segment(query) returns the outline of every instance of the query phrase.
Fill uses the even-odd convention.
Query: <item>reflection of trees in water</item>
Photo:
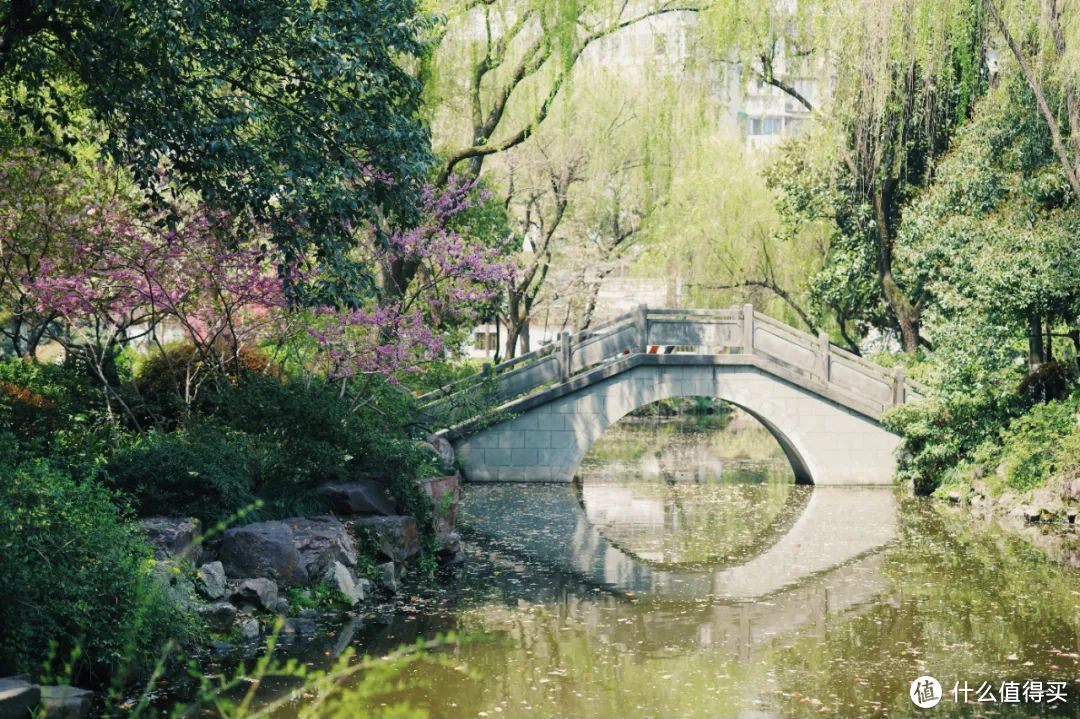
[[[590,521],[615,547],[653,566],[726,566],[738,564],[765,550],[789,529],[809,500],[813,488],[795,485],[789,481],[766,481],[757,483],[701,482],[668,482],[649,480],[606,481],[586,480],[578,485],[579,498]]]
[[[742,474],[734,479],[741,481],[761,477],[774,469],[781,472],[790,470],[782,448],[766,428],[750,416],[736,410],[722,415],[704,415],[675,418],[641,419],[625,418],[608,429],[596,442],[583,460],[580,472],[592,475],[624,475],[657,476],[678,481],[700,480],[734,471]]]
[[[795,488],[793,473],[778,443],[764,427],[746,414],[735,410],[716,415],[693,415],[672,419],[624,420],[611,427],[586,456],[579,471],[579,497],[591,522],[616,546],[643,561],[658,565],[729,565],[747,559],[775,541],[796,518],[810,496],[807,488]]]

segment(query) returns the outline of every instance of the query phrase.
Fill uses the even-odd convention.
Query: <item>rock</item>
[[[307,576],[312,579],[324,576],[336,561],[350,567],[355,566],[357,559],[357,551],[354,539],[346,526],[334,517],[289,518],[285,522],[292,529],[293,543],[297,550]]]
[[[236,650],[236,645],[228,641],[214,640],[208,643],[212,653],[219,657],[230,655]]]
[[[155,555],[158,559],[171,558],[186,558],[196,563],[201,555],[201,545],[196,543],[202,526],[197,518],[152,517],[142,520],[142,530],[154,549]]]
[[[960,503],[963,497],[959,490],[952,490],[947,493],[947,498],[949,502],[956,504]]]
[[[273,601],[268,609],[278,616],[285,616],[288,614],[290,606],[288,600],[284,597],[279,597]]]
[[[1064,499],[1072,501],[1080,500],[1080,479],[1073,479],[1065,484],[1062,492]]]
[[[252,617],[241,617],[236,624],[236,629],[240,637],[246,640],[250,640],[257,639],[260,635],[260,627],[258,621]]]
[[[306,584],[309,580],[300,555],[294,544],[292,529],[286,523],[278,521],[265,521],[227,530],[224,534],[220,552],[220,558],[227,576],[236,578],[251,577],[263,577],[272,579],[285,585]]]
[[[1031,507],[1038,515],[1035,521],[1053,522],[1063,519],[1065,515],[1065,508],[1059,492],[1056,488],[1044,487],[1033,491],[1031,495]]]
[[[420,549],[419,535],[415,519],[409,516],[388,516],[386,517],[364,517],[353,520],[352,525],[356,529],[362,529],[370,531],[373,535],[382,553],[388,558],[396,562],[403,562],[418,553]]]
[[[394,594],[398,591],[398,585],[396,567],[394,562],[390,561],[382,564],[378,566],[381,587],[382,586]]]
[[[210,599],[220,599],[225,596],[226,586],[226,578],[224,568],[220,561],[215,561],[203,565],[199,568],[196,579],[196,589],[204,596]]]
[[[282,633],[290,635],[294,634],[309,637],[317,633],[317,617],[312,609],[310,614],[306,615],[302,612],[300,616],[287,618],[282,628]]]
[[[427,478],[418,480],[419,485],[432,501],[433,509],[433,528],[437,534],[447,533],[452,531],[456,525],[456,516],[461,495],[460,480],[457,474],[440,477]]]
[[[228,632],[231,628],[235,620],[237,613],[237,608],[230,603],[221,601],[210,604],[202,605],[196,609],[197,614],[201,617],[210,629],[217,632]]]
[[[456,465],[456,454],[452,444],[444,437],[439,435],[428,433],[425,437],[426,442],[439,458],[440,463],[445,470],[453,470]]]
[[[194,581],[190,578],[190,571],[185,571],[185,567],[170,559],[162,559],[155,562],[152,572],[164,591],[165,595],[173,605],[185,612],[192,611],[194,605],[198,603]]]
[[[455,532],[447,532],[436,537],[439,547],[440,553],[447,556],[456,556],[461,550],[461,546],[460,535]]]
[[[279,597],[277,584],[271,580],[259,577],[241,580],[230,592],[230,598],[235,604],[255,606],[270,610]]]
[[[321,486],[316,492],[327,501],[334,512],[344,515],[353,515],[374,514],[387,516],[396,514],[395,504],[384,482],[374,479],[369,479],[348,483],[331,483]]]
[[[39,687],[22,678],[11,677],[0,679],[0,719],[29,719],[38,708],[41,700],[41,691]]]
[[[93,702],[93,691],[67,686],[40,686],[42,715],[48,719],[82,719],[89,715]]]
[[[332,566],[328,568],[325,574],[325,579],[333,589],[343,596],[354,606],[367,597],[357,584],[351,570],[340,562],[335,562]]]

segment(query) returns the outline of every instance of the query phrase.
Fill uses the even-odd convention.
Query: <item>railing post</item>
[[[746,354],[753,354],[754,346],[754,310],[752,304],[744,304],[742,308],[743,352]]]
[[[565,382],[569,379],[571,372],[571,356],[570,333],[564,330],[561,334],[560,338],[559,355],[560,379]]]
[[[819,332],[818,337],[818,375],[826,384],[830,381],[831,361],[831,344],[828,334],[823,332]]]
[[[644,304],[638,304],[637,311],[635,318],[635,322],[637,329],[638,338],[639,338],[637,351],[640,353],[648,353],[648,333],[647,306]]]
[[[894,369],[893,404],[896,405],[904,404],[906,400],[905,371],[901,366]]]

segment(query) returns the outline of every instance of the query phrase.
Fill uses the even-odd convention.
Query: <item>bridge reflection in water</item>
[[[564,485],[490,485],[470,489],[463,522],[472,536],[505,555],[525,558],[617,594],[632,596],[637,600],[618,611],[627,613],[627,621],[590,621],[588,614],[606,611],[604,603],[568,598],[568,618],[592,625],[615,642],[648,643],[654,625],[657,641],[667,647],[693,645],[725,648],[731,656],[745,658],[756,646],[799,629],[801,634],[824,632],[831,617],[891,601],[892,585],[882,573],[883,555],[879,550],[894,539],[897,530],[896,499],[892,489],[875,487],[824,487],[800,489],[810,495],[795,501],[803,505],[774,536],[760,545],[758,553],[732,565],[677,567],[647,561],[609,540],[590,519],[590,515],[610,517],[618,513],[619,492],[601,486],[592,492],[587,484],[579,495]],[[643,500],[623,494],[622,499],[637,503],[635,521],[640,521]],[[589,509],[591,503],[609,502],[602,513]]]

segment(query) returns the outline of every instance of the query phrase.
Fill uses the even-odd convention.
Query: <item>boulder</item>
[[[1064,486],[1062,494],[1064,499],[1072,501],[1076,501],[1080,500],[1080,478],[1068,481]]]
[[[260,635],[260,626],[258,621],[252,617],[241,617],[236,624],[236,630],[240,637],[246,640],[252,640],[257,639]]]
[[[353,538],[347,527],[334,517],[315,517],[313,518],[296,518],[284,520],[292,530],[293,543],[297,550],[307,576],[312,579],[323,576],[337,562],[349,567],[355,566],[357,559],[357,549]]]
[[[232,627],[237,614],[237,610],[235,606],[227,602],[222,601],[199,606],[196,611],[210,629],[217,632],[228,632]]]
[[[436,540],[439,546],[440,553],[446,556],[457,556],[461,549],[460,535],[455,532],[447,532],[436,536]]]
[[[21,678],[2,678],[0,682],[0,719],[29,719],[38,708],[41,700],[41,691],[39,687]]]
[[[454,470],[456,463],[456,454],[452,445],[445,437],[434,434],[428,433],[425,437],[426,442],[439,459],[440,463],[445,470]]]
[[[40,686],[42,715],[48,719],[82,719],[88,716],[91,710],[93,702],[93,691],[63,685],[61,686]]]
[[[433,505],[433,528],[437,534],[447,533],[452,531],[456,525],[456,517],[461,495],[460,478],[457,474],[439,477],[427,478],[418,480],[419,485],[431,500]]]
[[[304,609],[295,617],[286,618],[282,628],[282,633],[288,635],[299,635],[307,637],[315,635],[317,631],[317,612],[312,609]]]
[[[395,563],[392,561],[378,565],[380,585],[392,593],[397,593],[398,589],[398,578]]]
[[[209,643],[209,647],[214,656],[219,657],[224,657],[229,655],[236,651],[236,645],[228,641],[214,640]]]
[[[285,585],[306,584],[309,579],[299,552],[294,544],[293,532],[289,525],[280,521],[264,521],[230,529],[224,533],[220,551],[220,558],[227,576],[236,578],[261,577],[272,579]]]
[[[186,564],[181,564],[176,561],[168,559],[156,560],[153,566],[152,573],[155,578],[172,604],[185,612],[190,611],[198,599],[195,584],[191,577],[191,573]]]
[[[346,483],[329,483],[321,486],[317,491],[318,495],[328,502],[333,511],[342,515],[361,515],[365,514],[392,515],[396,513],[395,503],[390,494],[385,483],[375,478]]]
[[[387,516],[385,517],[364,517],[353,520],[352,525],[355,530],[367,530],[371,533],[379,546],[381,552],[388,558],[396,562],[403,562],[417,554],[420,549],[419,534],[415,519],[410,516]]]
[[[362,586],[358,585],[351,570],[340,562],[335,562],[326,570],[325,579],[331,587],[343,596],[354,606],[367,597]]]
[[[201,594],[209,599],[220,599],[225,596],[226,586],[226,577],[223,565],[219,560],[202,565],[198,570],[196,581],[196,588]]]
[[[279,616],[287,616],[290,608],[288,600],[284,597],[279,597],[273,601],[269,607],[270,611]]]
[[[272,611],[273,606],[279,597],[277,584],[271,580],[260,577],[241,580],[233,587],[230,593],[230,599],[235,603],[241,605],[255,606]]]
[[[201,555],[201,545],[196,542],[201,530],[200,522],[197,518],[151,517],[142,520],[142,530],[154,549],[155,555],[158,559],[184,557],[196,563]]]

